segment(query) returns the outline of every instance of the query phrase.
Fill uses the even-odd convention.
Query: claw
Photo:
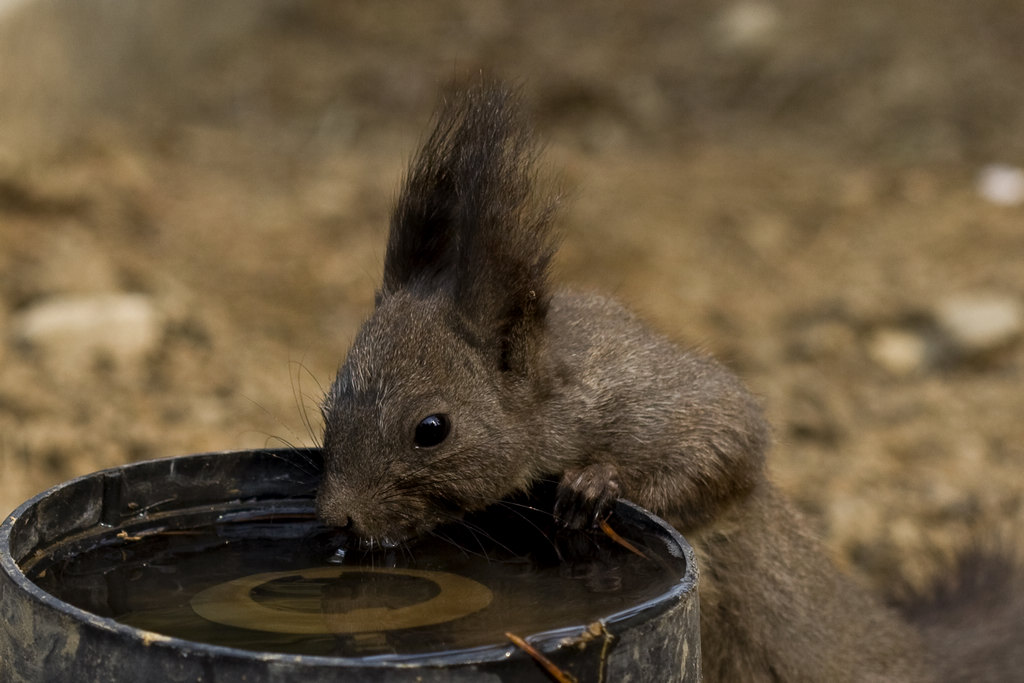
[[[555,516],[564,527],[576,529],[595,528],[607,517],[614,502],[620,496],[621,488],[617,480],[617,472],[614,466],[609,464],[594,464],[580,469],[570,470],[565,473],[559,485],[554,511]]]

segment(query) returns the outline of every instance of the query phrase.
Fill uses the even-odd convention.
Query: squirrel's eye
[[[438,445],[444,441],[450,432],[451,424],[449,417],[444,414],[434,414],[426,417],[416,426],[414,437],[414,443],[417,448],[430,448]]]

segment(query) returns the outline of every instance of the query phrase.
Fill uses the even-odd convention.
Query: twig
[[[510,632],[506,632],[505,635],[512,643],[524,651],[540,665],[556,683],[579,683],[576,677],[563,671],[539,651],[522,638]]]
[[[600,520],[599,525],[600,529],[612,540],[630,551],[646,560],[650,559],[648,556],[631,543],[625,539],[612,529],[606,520]]]

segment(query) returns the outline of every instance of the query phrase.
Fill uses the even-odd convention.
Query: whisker
[[[297,370],[294,375],[289,371],[289,376],[292,387],[293,398],[299,411],[300,417],[310,439],[317,446],[321,446],[320,437],[322,430],[315,429],[306,406],[306,398],[310,399],[315,405],[322,405],[325,394],[323,387],[315,376],[302,361],[290,361],[289,365]],[[317,386],[320,391],[321,399],[317,400],[312,396],[302,392],[302,379],[303,371]]]
[[[273,452],[269,453],[270,456],[286,462],[302,473],[316,480],[320,479],[323,473],[322,464],[306,453],[304,448],[294,446],[279,439],[286,447],[279,452]],[[287,453],[290,457],[285,457],[284,453]]]
[[[294,440],[299,441],[299,436],[293,429],[277,416],[259,402],[248,396],[243,395],[243,398],[256,407],[267,417],[273,422],[287,431]],[[275,435],[264,432],[256,432],[263,434],[267,439],[278,438],[284,443],[289,443],[284,439]]]
[[[487,554],[483,544],[479,539],[474,529],[466,525],[466,528],[480,547],[480,551],[475,551],[459,543],[454,539],[436,529],[429,530],[428,534],[445,542],[462,552],[465,555],[481,558],[490,563],[492,558]],[[452,522],[458,522],[463,521],[457,519]]]

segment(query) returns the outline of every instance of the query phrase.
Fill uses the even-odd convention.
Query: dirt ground
[[[405,3],[162,0],[128,4],[96,0],[29,0],[0,7],[0,507],[5,512],[45,487],[86,472],[144,458],[315,441],[318,401],[371,305],[380,272],[388,212],[404,167],[425,127],[439,87],[453,75],[493,70],[520,83],[568,197],[558,223],[566,235],[555,273],[566,285],[612,291],[673,337],[709,349],[737,370],[763,398],[777,431],[771,466],[775,478],[820,529],[836,559],[861,580],[882,588],[901,578],[917,585],[941,570],[950,553],[976,536],[1018,534],[1024,520],[1021,307],[1024,302],[1024,207],[1014,192],[1024,158],[1024,12],[1018,0],[973,0],[835,3],[810,0],[660,1],[621,3],[452,0]]]

